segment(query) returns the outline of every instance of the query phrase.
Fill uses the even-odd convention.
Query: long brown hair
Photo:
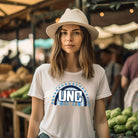
[[[80,25],[80,29],[81,29],[83,34],[83,38],[80,50],[78,55],[78,59],[80,67],[81,67],[83,72],[82,75],[84,78],[89,79],[93,77],[94,75],[93,62],[94,64],[94,52],[92,44],[88,30],[81,26]],[[58,77],[59,77],[63,75],[65,67],[66,67],[66,62],[65,53],[62,49],[61,46],[61,42],[60,40],[61,36],[61,32],[60,34],[61,26],[57,31],[55,35],[55,38],[51,53],[50,60],[51,65],[50,66],[49,72],[53,78]]]

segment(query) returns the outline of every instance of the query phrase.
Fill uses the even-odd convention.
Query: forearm
[[[105,106],[104,99],[98,99],[100,100],[96,100],[95,106],[94,119],[94,124],[97,136],[97,138],[109,138],[109,131],[108,124],[105,112]]]
[[[109,130],[108,126],[107,121],[106,121],[99,123],[95,124],[95,127],[97,138],[110,138],[109,134]]]
[[[32,111],[29,123],[28,136],[27,138],[38,138],[39,128],[39,126],[44,114],[44,111],[43,100],[33,97],[32,98]]]
[[[39,128],[40,122],[35,120],[31,118],[30,117],[29,125],[28,134],[27,138],[38,138]]]
[[[123,76],[122,75],[121,82],[121,87],[124,88],[122,89],[126,91],[128,87],[129,83],[129,79],[127,77]]]

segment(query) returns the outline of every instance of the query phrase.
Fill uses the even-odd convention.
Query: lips
[[[72,47],[76,45],[68,44],[64,46]]]

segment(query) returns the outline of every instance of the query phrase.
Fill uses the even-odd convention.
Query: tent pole
[[[19,27],[16,27],[16,38],[17,50],[17,54],[19,51]]]
[[[32,40],[33,46],[33,72],[32,73],[36,72],[35,71],[36,66],[35,55],[35,24],[32,18],[31,23],[31,29],[33,41]]]
[[[83,10],[83,2],[82,1],[84,0],[76,0],[76,7],[77,7],[81,10]]]
[[[86,14],[89,24],[91,24],[90,17],[90,7],[86,7],[85,9],[84,7],[84,11]],[[88,1],[90,0],[85,0]]]

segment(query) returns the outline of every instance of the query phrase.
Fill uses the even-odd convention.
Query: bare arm
[[[109,130],[106,116],[105,111],[105,106],[104,99],[99,99],[101,100],[96,100],[95,106],[94,119],[94,123],[97,136],[97,138],[109,138]]]
[[[121,87],[125,90],[127,90],[129,83],[129,79],[127,77],[123,76],[122,75],[121,82]]]
[[[38,137],[39,129],[39,125],[41,120],[42,120],[44,112],[43,105],[43,100],[33,97],[32,98],[32,111],[29,123],[28,135],[27,138],[37,138]]]

